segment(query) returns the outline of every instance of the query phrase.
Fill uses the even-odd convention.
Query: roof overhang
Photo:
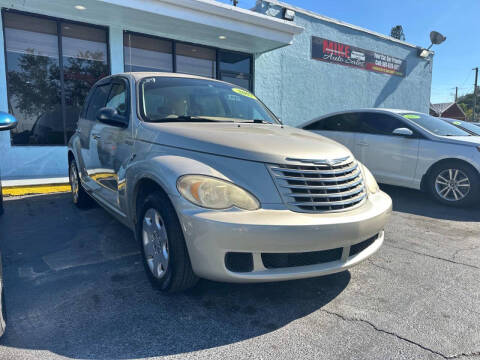
[[[116,26],[128,30],[150,34],[173,39],[251,53],[260,53],[291,44],[295,35],[303,31],[303,28],[286,21],[261,14],[256,12],[209,0],[48,0],[24,0],[20,2],[13,2],[9,0],[0,0],[0,6],[101,25]],[[85,10],[76,10],[75,5],[83,5]]]

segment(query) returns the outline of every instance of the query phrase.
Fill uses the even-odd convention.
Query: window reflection
[[[170,72],[174,71],[174,61],[176,72],[214,78],[218,78],[247,89],[252,89],[252,75],[251,70],[252,56],[248,54],[212,48],[204,46],[200,46],[169,40],[161,39],[153,36],[124,32],[124,65],[125,71],[165,71]],[[175,51],[174,58],[172,54],[173,48]],[[219,65],[217,70],[217,60]]]
[[[177,72],[215,78],[216,76],[216,53],[214,49],[203,47],[180,43],[176,43],[176,60]]]
[[[106,30],[93,27],[74,24],[11,12],[5,12],[4,17],[7,69],[7,83],[9,111],[19,119],[18,127],[12,131],[12,145],[64,145],[75,129],[79,112],[88,91],[95,82],[108,74]],[[63,88],[66,106],[62,107],[62,89],[61,72],[62,68],[64,76]],[[59,48],[59,34],[58,29],[62,29],[61,48]]]
[[[165,40],[149,37],[137,35],[129,33],[124,33],[124,55],[125,71],[165,71],[169,72],[173,71],[172,48],[172,42]]]
[[[59,65],[57,27],[54,21],[26,16],[14,13],[6,13],[4,18],[7,65],[7,82],[9,110],[19,121],[17,128],[12,131],[12,144],[64,144],[63,122],[61,115],[61,91]]]
[[[108,75],[106,31],[102,29],[74,24],[62,23],[62,44],[65,98],[66,111],[66,120],[65,124],[67,137],[67,141],[74,133],[79,114],[87,94],[91,87],[100,79]]]

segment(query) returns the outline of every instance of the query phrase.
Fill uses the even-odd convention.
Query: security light
[[[427,49],[419,49],[418,54],[419,57],[426,59],[430,55],[430,51]]]
[[[440,44],[446,40],[446,37],[439,33],[440,32],[432,31],[430,34],[431,44],[429,48],[434,44],[436,45]]]
[[[86,10],[86,7],[82,5],[75,5],[74,8],[78,10]]]
[[[436,31],[431,31],[430,36],[431,43],[429,47],[425,49],[419,49],[418,52],[418,56],[422,58],[426,59],[429,57],[430,53],[430,49],[433,45],[437,45],[440,44],[446,40],[446,37],[444,36],[440,33]]]
[[[295,11],[291,9],[284,8],[283,15],[283,19],[290,21],[293,21],[295,16]]]

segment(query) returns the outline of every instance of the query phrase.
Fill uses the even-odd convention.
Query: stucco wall
[[[432,61],[427,61],[418,57],[416,48],[394,42],[347,27],[311,17],[297,12],[295,18],[295,23],[305,28],[304,32],[296,36],[292,45],[255,56],[255,93],[261,99],[288,125],[297,125],[316,117],[327,113],[346,109],[370,107],[401,108],[428,113],[432,72]],[[399,58],[407,61],[406,77],[402,77],[387,75],[311,59],[311,36],[320,37]],[[266,3],[258,3],[256,11],[277,17],[281,16],[280,7]]]

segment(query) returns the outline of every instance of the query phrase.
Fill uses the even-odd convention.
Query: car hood
[[[341,144],[314,133],[284,125],[244,123],[149,123],[144,122],[138,134],[137,139],[161,145],[170,146],[191,150],[255,161],[274,163],[284,163],[286,158],[303,159],[336,159],[351,155],[350,151]]]
[[[439,136],[443,139],[449,142],[465,144],[466,145],[480,145],[480,136]]]

